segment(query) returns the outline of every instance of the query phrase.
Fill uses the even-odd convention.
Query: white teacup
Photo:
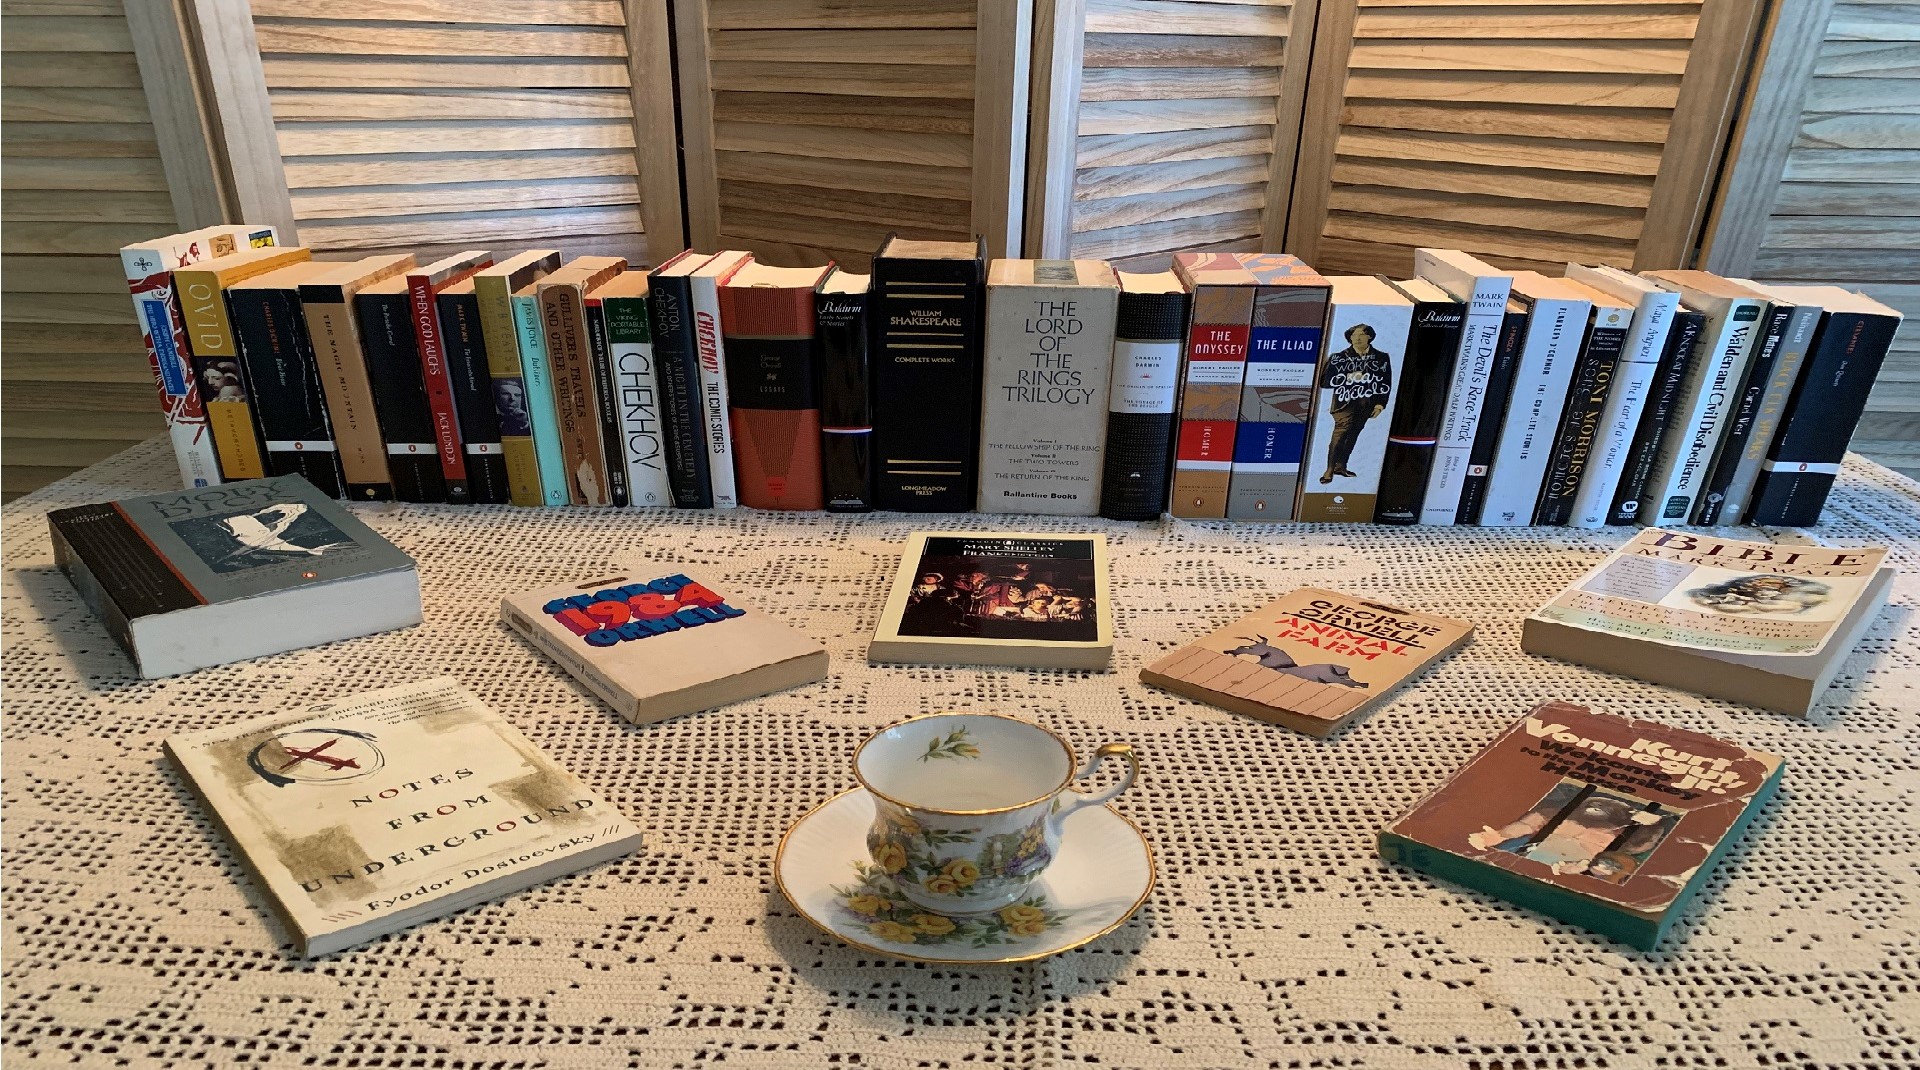
[[[1129,744],[1106,743],[1077,774],[1073,750],[1063,739],[1038,725],[999,714],[943,713],[908,720],[885,729],[863,743],[854,756],[854,775],[874,798],[876,815],[866,841],[874,864],[891,878],[903,896],[922,906],[950,916],[996,911],[1017,901],[1057,854],[1063,821],[1080,808],[1104,805],[1130,787],[1139,772],[1139,761]],[[1122,782],[1094,795],[1069,787],[1108,757],[1124,758],[1128,766]]]

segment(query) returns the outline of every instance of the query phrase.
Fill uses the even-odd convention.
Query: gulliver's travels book
[[[1526,651],[1732,701],[1805,716],[1887,599],[1895,570],[1882,564],[1887,552],[1881,547],[1841,547],[1748,542],[1647,528],[1523,621],[1522,646]]]
[[[732,592],[680,574],[648,571],[591,579],[502,598],[501,619],[629,721],[645,724],[819,681],[827,675],[828,657],[825,646],[737,599]]]
[[[1433,661],[1462,645],[1474,630],[1470,622],[1408,610],[1322,589],[1304,588],[1286,594],[1263,609],[1165,655],[1141,671],[1141,681],[1187,697],[1316,736],[1326,736],[1366,712]]]
[[[867,656],[870,663],[1006,665],[1035,668],[1105,668],[1111,658],[1113,624],[1107,580],[1107,552],[1103,535],[1040,535],[1012,532],[921,532],[910,535]]]
[[[1547,702],[1535,708],[1378,836],[1381,858],[1457,882],[1642,949],[1653,949],[1779,783],[1783,759],[1698,733],[1596,712],[1567,702]]]
[[[451,677],[440,677],[166,739],[165,751],[212,814],[268,896],[302,956],[324,955],[638,850],[642,835],[616,809],[552,760]]]

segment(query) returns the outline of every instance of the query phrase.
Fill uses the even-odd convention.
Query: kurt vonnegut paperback
[[[910,535],[867,657],[870,662],[956,665],[979,664],[1042,668],[1106,668],[1112,653],[1112,617],[1107,582],[1107,552],[1103,535],[1042,535],[1011,532],[921,532]]]

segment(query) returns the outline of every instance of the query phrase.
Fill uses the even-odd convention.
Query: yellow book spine
[[[267,476],[261,445],[249,402],[218,273],[211,271],[178,271],[173,275],[193,353],[192,366],[205,407],[223,477],[229,481]]]
[[[517,423],[510,423],[509,414],[501,411],[500,429],[502,448],[509,479],[510,502],[517,506],[540,507],[545,501],[538,460],[525,409],[526,394],[506,279],[500,276],[480,275],[475,278],[475,290],[490,373],[499,393],[503,380],[515,385],[508,390],[520,398],[521,412]]]

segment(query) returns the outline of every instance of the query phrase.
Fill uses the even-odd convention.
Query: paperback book
[[[385,448],[395,499],[405,502],[429,503],[446,501],[446,484],[435,439],[433,417],[423,379],[413,327],[406,279],[397,274],[362,286],[353,298],[360,328],[371,392]]]
[[[1297,258],[1283,254],[1235,254],[1258,285],[1253,304],[1226,509],[1227,519],[1283,521],[1294,520],[1307,432],[1325,331],[1329,289],[1327,280]]]
[[[1401,386],[1392,419],[1375,509],[1375,522],[1396,525],[1420,524],[1426,491],[1466,317],[1466,304],[1450,297],[1444,290],[1423,278],[1392,283],[1414,305]]]
[[[1536,525],[1559,526],[1571,520],[1578,490],[1594,460],[1601,435],[1600,422],[1609,398],[1635,307],[1596,289],[1567,281],[1592,300],[1591,311],[1554,442],[1553,449],[1540,490],[1533,519]]]
[[[1316,375],[1317,400],[1314,405],[1297,514],[1302,521],[1372,521],[1377,490],[1413,309],[1413,302],[1383,280],[1370,276],[1332,277],[1326,354]]]
[[[265,477],[267,473],[263,448],[224,292],[230,285],[312,258],[306,247],[273,247],[245,250],[174,271],[173,279],[191,349],[194,374],[210,427],[223,478],[230,481]]]
[[[301,475],[328,497],[344,497],[345,488],[315,352],[300,300],[301,286],[351,270],[346,264],[305,261],[235,283],[226,288],[228,311],[264,448],[264,459],[269,475]]]
[[[835,267],[814,295],[816,342],[820,361],[823,494],[828,512],[865,512],[874,510],[874,468],[872,366],[870,355],[870,276],[848,273]]]
[[[1688,523],[1701,495],[1760,334],[1768,301],[1751,290],[1704,271],[1658,271],[1645,273],[1645,278],[1680,294],[1685,304],[1706,314],[1699,356],[1693,361],[1673,417],[1673,430],[1665,436],[1636,517],[1640,524]]]
[[[703,439],[707,450],[713,508],[733,508],[740,505],[731,413],[728,361],[719,293],[730,277],[753,259],[749,252],[722,251],[688,273],[691,314],[699,368],[698,401]]]
[[[485,362],[491,388],[492,406],[504,460],[511,503],[522,506],[539,506],[546,503],[540,452],[543,443],[534,434],[538,414],[532,403],[513,310],[513,294],[558,269],[562,258],[557,250],[529,250],[476,273],[471,280],[484,341]]]
[[[649,323],[666,433],[666,450],[673,501],[678,508],[710,508],[713,504],[709,462],[700,410],[700,364],[692,305],[690,273],[704,265],[712,256],[685,250],[657,267],[649,276]]]
[[[1195,519],[1225,519],[1254,302],[1257,283],[1235,256],[1225,253],[1183,253],[1173,256],[1173,270],[1192,298],[1178,402],[1178,419],[1168,512],[1175,517]]]
[[[301,284],[299,298],[313,348],[329,422],[346,486],[346,498],[359,501],[389,501],[395,497],[394,481],[378,417],[367,344],[355,307],[357,294],[367,286],[399,276],[416,264],[412,253],[366,257],[326,277]]]
[[[438,299],[439,292],[492,265],[491,253],[470,249],[408,271],[405,277],[407,298],[418,359],[429,405],[434,443],[445,486],[446,502],[453,504],[472,504],[476,499],[468,468],[468,455],[459,410],[459,391],[449,355],[447,338]],[[498,457],[498,444],[496,440],[491,456]],[[480,443],[485,457],[485,443]]]
[[[1632,306],[1633,312],[1598,424],[1592,459],[1578,486],[1568,523],[1574,527],[1595,528],[1606,525],[1616,495],[1625,480],[1632,443],[1655,387],[1666,342],[1678,310],[1679,297],[1628,272],[1608,266],[1592,267],[1569,263],[1566,278]]]
[[[627,503],[639,507],[668,507],[673,501],[666,452],[667,432],[660,394],[650,322],[650,278],[645,272],[627,271],[607,280],[591,293],[590,301],[597,298],[604,318],[608,351],[605,363],[607,387],[600,404],[615,432],[607,444],[609,470],[624,467]]]
[[[1591,311],[1591,292],[1561,280],[1523,270],[1512,277],[1512,295],[1528,306],[1527,334],[1514,380],[1512,397],[1489,475],[1486,498],[1479,519],[1480,526],[1525,526],[1531,524],[1555,449],[1556,437],[1567,401]]]
[[[1103,669],[1111,659],[1113,626],[1107,579],[1107,548],[1102,535],[1042,535],[1013,532],[918,532],[909,537],[868,653],[869,662]]]
[[[1497,270],[1478,258],[1457,250],[1416,248],[1414,262],[1417,275],[1432,282],[1466,305],[1466,317],[1450,384],[1446,390],[1444,418],[1441,423],[1420,522],[1424,524],[1455,524],[1491,373],[1516,276]]]

